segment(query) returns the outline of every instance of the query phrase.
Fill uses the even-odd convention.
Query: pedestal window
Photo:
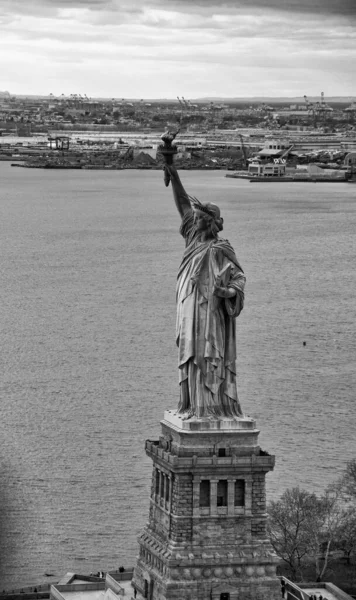
[[[167,475],[166,478],[166,487],[165,500],[168,504],[170,497],[170,479]]]
[[[200,484],[199,506],[202,508],[211,506],[210,505],[210,481],[208,480],[202,480]]]
[[[228,503],[228,481],[226,480],[219,480],[217,484],[217,507],[227,507]]]
[[[235,483],[235,492],[234,505],[237,506],[241,506],[239,507],[245,506],[245,481],[241,479],[242,480],[236,480]]]
[[[160,483],[160,472],[157,468],[155,471],[155,493],[157,497],[159,495]]]

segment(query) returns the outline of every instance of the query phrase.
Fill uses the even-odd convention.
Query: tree
[[[311,552],[315,562],[315,580],[318,582],[322,581],[328,565],[332,548],[335,544],[338,529],[342,521],[344,509],[340,490],[336,484],[328,487],[322,496],[318,499],[317,510],[315,517],[310,527]]]
[[[356,516],[355,511],[353,507],[349,507],[343,511],[341,521],[335,535],[335,547],[343,551],[348,565],[352,564],[351,563],[351,555],[356,549]]]
[[[350,499],[356,500],[356,459],[352,459],[351,461],[347,462],[345,471],[340,481],[342,489]]]
[[[304,568],[313,561],[315,565],[315,580],[319,582],[323,579],[328,566],[332,548],[336,546],[336,541],[340,536],[342,523],[346,522],[345,507],[339,485],[333,485],[326,489],[322,496],[318,497],[314,494],[295,488],[286,491],[279,501],[269,503],[269,519],[268,523],[270,539],[273,547],[278,556],[288,565],[292,578],[302,577]]]
[[[298,487],[291,489],[287,489],[278,501],[273,501],[269,504],[268,511],[269,515],[268,528],[271,543],[276,553],[289,567],[292,579],[296,579],[297,575],[302,576],[303,569],[307,561],[308,555],[311,549],[311,540],[310,533],[314,522],[319,512],[319,501],[316,495],[300,489]]]

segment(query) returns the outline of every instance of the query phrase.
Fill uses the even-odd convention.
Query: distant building
[[[66,136],[57,136],[55,137],[49,137],[48,140],[48,144],[51,149],[64,150],[68,150],[69,148],[70,142],[70,138]]]
[[[248,173],[253,177],[257,176],[260,177],[281,177],[285,176],[286,170],[286,165],[282,163],[275,162],[263,163],[256,161],[249,163],[248,169]]]

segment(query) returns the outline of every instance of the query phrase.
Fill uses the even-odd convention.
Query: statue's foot
[[[193,411],[189,410],[189,411],[180,412],[178,413],[179,417],[183,420],[187,420],[193,417],[194,415]]]

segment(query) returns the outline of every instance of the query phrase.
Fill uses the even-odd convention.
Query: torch
[[[166,131],[161,137],[163,144],[159,146],[159,150],[162,155],[164,159],[165,165],[170,166],[168,165],[173,165],[173,157],[177,152],[177,148],[173,141],[179,132],[179,129],[175,132]],[[164,168],[164,181],[167,188],[170,181],[170,175],[168,169]]]

